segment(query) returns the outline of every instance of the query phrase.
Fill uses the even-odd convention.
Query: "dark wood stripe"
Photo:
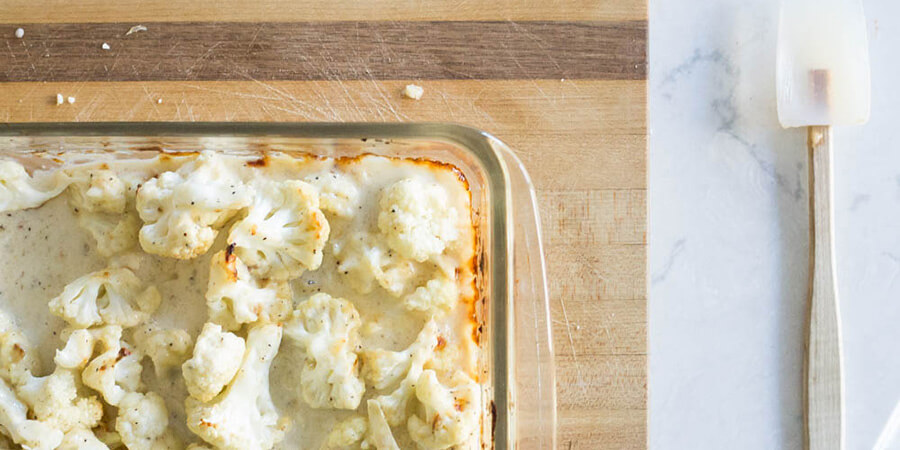
[[[16,26],[0,25],[0,81],[128,81],[255,80],[521,79],[588,79],[633,80],[646,78],[647,25],[645,21],[604,22],[375,22],[285,23],[144,23],[148,30],[124,36],[132,24],[99,23],[18,25],[25,29],[24,40],[13,37]],[[110,50],[100,48],[104,42],[109,44]]]

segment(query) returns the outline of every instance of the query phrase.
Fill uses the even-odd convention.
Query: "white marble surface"
[[[650,1],[650,345],[650,446],[654,449],[772,449],[801,447],[802,346],[807,278],[808,225],[805,137],[803,130],[782,130],[777,124],[774,84],[774,57],[778,1],[772,0]],[[866,126],[836,130],[835,180],[837,264],[843,323],[846,376],[847,449],[871,449],[891,411],[900,399],[900,127],[900,3],[896,0],[864,0],[868,21],[872,65],[873,105],[871,120]]]

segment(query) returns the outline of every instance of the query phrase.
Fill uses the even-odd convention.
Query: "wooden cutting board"
[[[518,152],[529,170],[540,195],[557,359],[560,449],[637,448],[646,447],[647,364],[646,263],[646,117],[647,23],[646,0],[402,0],[392,1],[308,0],[217,1],[209,0],[5,0],[0,8],[0,121],[447,121],[467,124],[493,132]],[[420,102],[403,98],[399,92],[410,81],[425,87]],[[56,106],[57,92],[76,101]],[[141,24],[147,30],[126,34],[132,26]],[[24,28],[24,39],[14,37],[17,27]]]

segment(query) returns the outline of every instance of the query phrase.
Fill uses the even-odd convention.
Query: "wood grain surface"
[[[808,131],[809,172],[810,250],[810,271],[808,313],[808,333],[806,341],[806,375],[805,408],[806,426],[805,445],[811,450],[841,450],[845,448],[845,412],[840,310],[835,266],[834,237],[833,141],[832,126],[809,126]]]
[[[645,22],[458,22],[395,22],[259,23],[237,22],[227,24],[198,22],[144,23],[148,30],[128,35],[129,27],[114,23],[28,24],[28,40],[13,37],[16,26],[0,25],[6,52],[0,52],[0,81],[145,81],[168,80],[305,80],[464,79],[645,79]]]
[[[463,123],[490,131],[514,148],[530,171],[540,197],[558,378],[559,447],[563,449],[646,448],[647,367],[646,262],[646,5],[644,0],[554,1],[516,0],[489,1],[437,0],[382,2],[265,0],[257,2],[225,1],[217,8],[211,0],[129,0],[112,1],[9,0],[0,11],[0,122],[82,121],[439,121]],[[401,88],[410,81],[425,87],[425,95],[419,102],[401,97]],[[149,30],[123,37],[130,27],[144,21]],[[56,105],[56,93],[77,98],[74,104]],[[20,25],[26,31],[23,40],[12,35]]]
[[[646,2],[627,0],[344,0],[119,0],[4,0],[0,13],[0,23],[16,23],[139,22],[168,21],[266,22],[279,21],[287,22],[363,20],[402,21],[437,20],[446,21],[469,20],[516,20],[520,21],[541,20],[565,21],[608,20],[647,20]]]

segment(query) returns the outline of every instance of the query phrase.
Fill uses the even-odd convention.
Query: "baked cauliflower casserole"
[[[298,448],[321,449],[480,448],[484,400],[478,378],[479,345],[476,313],[475,240],[470,194],[465,179],[454,167],[432,162],[372,156],[337,159],[282,154],[244,155],[207,151],[196,153],[155,153],[151,155],[39,154],[20,160],[0,160],[0,237],[5,255],[0,268],[0,448],[59,449],[243,449]]]

